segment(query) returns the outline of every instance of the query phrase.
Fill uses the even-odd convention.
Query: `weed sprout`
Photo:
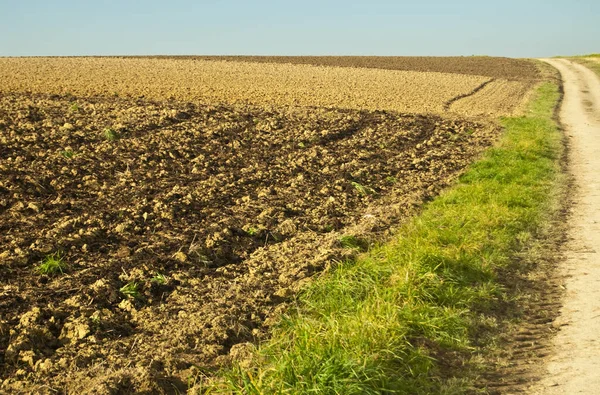
[[[61,253],[57,252],[57,253],[52,254],[45,257],[42,262],[38,265],[37,270],[39,274],[46,275],[51,275],[59,273],[63,274],[62,273],[65,268],[65,264],[62,257]]]

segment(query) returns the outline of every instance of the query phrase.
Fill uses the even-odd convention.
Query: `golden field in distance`
[[[138,58],[182,59],[243,62],[262,63],[274,63],[305,64],[319,66],[327,66],[395,70],[450,73],[481,76],[510,80],[526,81],[540,78],[539,70],[533,62],[523,59],[483,56],[347,56],[148,56]]]
[[[0,84],[5,92],[24,92],[58,94],[68,93],[79,96],[108,95],[120,95],[158,100],[169,98],[199,103],[271,106],[302,106],[393,111],[405,113],[444,113],[449,111],[462,115],[485,115],[509,113],[519,105],[530,84],[526,81],[511,81],[483,76],[433,72],[322,66],[299,64],[260,63],[211,60],[128,58],[1,58],[0,63]],[[465,107],[459,104],[464,97],[478,98]]]

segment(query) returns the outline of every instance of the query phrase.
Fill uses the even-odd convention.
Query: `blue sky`
[[[293,1],[189,0],[149,1],[115,0],[97,1],[35,0],[0,0],[0,56],[196,54],[315,55],[485,55],[520,57],[536,57],[600,52],[600,0],[506,0],[488,1],[484,0],[358,1],[297,0]]]

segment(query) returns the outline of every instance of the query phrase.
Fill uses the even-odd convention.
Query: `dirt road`
[[[560,315],[554,325],[560,329],[553,340],[552,351],[546,361],[545,372],[539,385],[531,392],[541,394],[598,394],[600,390],[600,118],[600,78],[589,69],[565,59],[544,59],[559,70],[563,78],[565,94],[560,116],[570,143],[570,171],[574,178],[575,186],[569,236],[565,248],[565,261],[561,269],[566,277],[566,291]]]

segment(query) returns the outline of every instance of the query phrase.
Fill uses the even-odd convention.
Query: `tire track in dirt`
[[[526,393],[540,378],[539,366],[544,364],[544,359],[550,354],[552,338],[561,322],[557,321],[561,305],[561,296],[564,291],[564,278],[558,275],[556,268],[560,260],[561,248],[565,241],[565,221],[568,214],[563,210],[552,225],[551,230],[540,238],[539,243],[520,256],[515,257],[516,272],[500,273],[507,288],[507,294],[520,296],[519,298],[508,304],[500,311],[501,316],[500,320],[508,323],[500,329],[499,348],[490,359],[496,367],[483,373],[477,386],[492,395]],[[516,327],[510,323],[514,317],[518,323]]]
[[[449,111],[451,106],[457,101],[474,95],[483,89],[489,84],[495,81],[497,79],[493,78],[486,81],[485,81],[478,86],[476,87],[470,92],[463,94],[458,95],[445,102],[443,107],[445,111]]]

